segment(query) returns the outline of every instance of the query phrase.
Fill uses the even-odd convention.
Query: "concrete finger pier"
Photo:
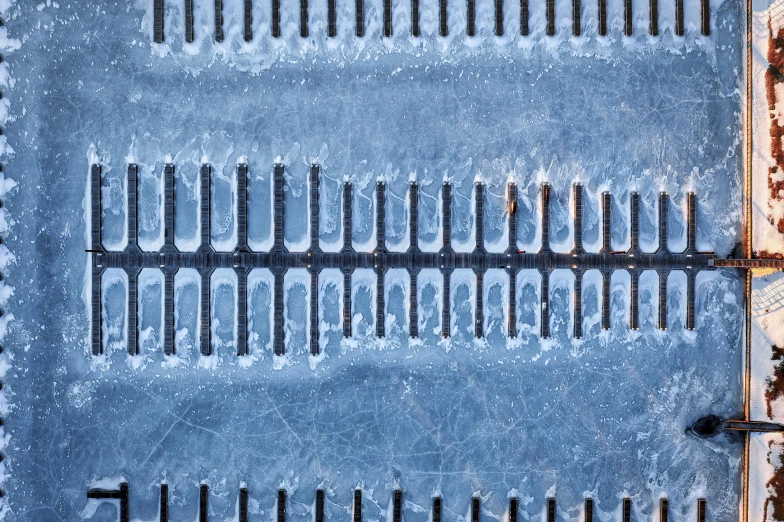
[[[629,325],[634,329],[639,327],[639,278],[644,270],[655,270],[659,276],[659,328],[667,329],[667,277],[673,269],[686,273],[686,328],[695,329],[695,292],[697,272],[719,266],[741,266],[744,260],[720,260],[711,253],[696,252],[696,195],[687,194],[687,248],[683,253],[671,252],[666,245],[668,196],[662,192],[659,198],[659,245],[654,254],[640,250],[639,197],[635,192],[630,195],[631,246],[627,251],[613,251],[611,241],[611,194],[602,193],[601,250],[597,253],[586,252],[583,245],[583,188],[579,183],[572,186],[574,246],[570,252],[554,252],[550,244],[550,186],[544,183],[541,192],[541,248],[536,252],[524,252],[517,247],[517,186],[512,183],[506,187],[508,246],[504,252],[490,252],[485,248],[484,229],[485,186],[476,182],[474,193],[475,244],[472,252],[454,252],[451,239],[452,186],[445,182],[441,192],[442,248],[437,252],[421,251],[418,239],[419,184],[409,183],[409,248],[404,252],[389,252],[386,247],[386,185],[379,181],[375,188],[375,248],[369,252],[357,252],[352,245],[353,188],[349,182],[343,183],[342,210],[343,245],[339,252],[323,252],[319,246],[320,166],[311,165],[309,175],[309,246],[306,252],[289,252],[284,241],[284,165],[273,166],[273,244],[268,252],[251,251],[247,238],[248,196],[248,165],[237,165],[237,245],[233,252],[217,252],[211,244],[211,181],[213,173],[209,164],[200,166],[200,245],[195,252],[180,252],[174,244],[174,165],[168,164],[163,168],[164,244],[157,252],[141,251],[138,240],[138,199],[139,167],[128,165],[128,241],[124,251],[108,251],[102,247],[101,165],[91,166],[91,221],[92,354],[103,354],[102,324],[102,274],[108,268],[121,268],[128,275],[128,353],[138,354],[138,275],[145,267],[162,271],[164,302],[163,346],[165,355],[175,354],[174,307],[174,278],[180,268],[196,269],[201,282],[200,313],[200,354],[212,355],[210,283],[213,272],[220,268],[232,269],[237,277],[237,355],[247,355],[248,310],[247,279],[251,269],[267,268],[272,275],[272,344],[275,355],[285,354],[284,323],[284,280],[288,269],[306,269],[309,275],[309,353],[319,354],[319,275],[323,269],[338,269],[343,279],[342,326],[344,337],[352,337],[352,277],[358,268],[375,272],[375,336],[385,337],[385,277],[388,269],[404,269],[409,273],[408,308],[409,335],[419,337],[418,276],[423,269],[438,269],[442,275],[441,316],[443,338],[451,336],[451,278],[455,269],[470,269],[475,277],[474,335],[485,336],[484,297],[485,273],[492,269],[505,271],[509,278],[507,336],[517,336],[517,282],[520,269],[536,270],[541,274],[540,336],[550,336],[550,280],[553,270],[564,269],[574,273],[574,338],[583,337],[582,297],[583,277],[587,270],[598,270],[602,277],[601,327],[611,328],[611,275],[618,269],[631,275]]]
[[[119,502],[119,521],[128,522],[131,516],[129,505],[130,488],[128,483],[122,481],[117,489],[92,488],[87,491],[87,499],[94,501]],[[199,485],[198,506],[198,522],[209,522],[209,485],[203,482]],[[274,510],[276,522],[287,522],[287,517],[288,490],[281,488],[275,493]],[[391,518],[392,522],[402,522],[406,491],[397,487],[392,492],[392,503]],[[169,485],[163,482],[159,487],[158,512],[158,522],[169,522]],[[358,488],[351,491],[350,501],[352,522],[363,522],[363,490]],[[237,515],[239,522],[248,522],[249,488],[243,485],[238,489],[237,506]],[[429,514],[414,510],[413,515],[421,515],[423,520],[441,522],[443,498],[438,494],[433,497]],[[313,516],[316,522],[324,522],[325,490],[320,488],[315,491],[313,507]],[[482,522],[482,497],[473,496],[468,499],[470,511],[470,522]],[[546,497],[543,503],[546,522],[557,522],[557,506],[555,497]],[[508,522],[517,522],[520,503],[517,496],[509,496],[507,510]],[[630,522],[632,517],[632,501],[630,497],[624,497],[621,502],[620,522]],[[707,503],[705,498],[697,498],[696,506],[695,522],[706,522]],[[584,522],[593,522],[594,508],[594,499],[589,497],[585,499]],[[661,498],[659,504],[659,522],[667,522],[669,509],[667,498]],[[264,502],[256,495],[256,502]],[[338,496],[333,501],[342,503]]]
[[[274,38],[281,38],[281,0],[243,0],[242,34],[244,42],[251,42],[256,36],[253,30],[253,3],[265,3],[264,8],[271,12],[270,34]],[[184,35],[185,41],[191,44],[194,40],[194,2],[212,2],[214,26],[212,35],[216,43],[223,42],[225,37],[223,9],[224,0],[185,0],[183,13]],[[165,4],[175,0],[152,0],[153,18],[152,30],[153,42],[162,44],[165,40]],[[621,26],[616,28],[624,37],[633,36],[633,0],[624,0],[622,6]],[[472,37],[477,35],[476,14],[478,7],[475,0],[451,0],[466,2],[466,36]],[[355,19],[354,32],[356,38],[365,38],[365,11],[364,0],[354,0]],[[382,33],[385,39],[393,36],[393,6],[391,0],[383,0]],[[545,0],[545,13],[546,35],[552,37],[556,35],[556,0]],[[649,23],[648,35],[659,36],[659,0],[650,0],[647,16]],[[310,37],[308,0],[299,0],[299,37],[304,38]],[[700,32],[702,36],[709,36],[711,31],[711,17],[709,0],[700,0]],[[504,0],[483,0],[492,1],[495,15],[493,32],[497,36],[502,36],[504,31]],[[581,12],[581,0],[572,0],[571,12],[572,22],[572,35],[577,36],[582,35]],[[447,0],[437,0],[439,16],[438,37],[448,37]],[[605,37],[608,33],[607,0],[598,0],[598,34]],[[337,36],[336,0],[327,0],[328,9],[327,36],[331,38]],[[674,8],[675,32],[677,36],[684,36],[684,0],[676,0]],[[420,37],[420,0],[411,0],[411,36]],[[529,0],[521,0],[520,36],[529,36]]]

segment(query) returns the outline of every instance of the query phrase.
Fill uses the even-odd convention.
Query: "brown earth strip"
[[[767,384],[767,388],[765,392],[767,412],[768,417],[772,419],[772,402],[784,395],[784,349],[772,344],[771,348],[772,352],[771,360],[776,361],[781,361],[774,367],[773,376],[768,378]],[[777,520],[784,520],[783,517]]]
[[[771,155],[775,162],[774,166],[769,169],[768,184],[770,200],[784,200],[784,176],[775,176],[781,172],[784,173],[784,146],[782,146],[782,138],[784,134],[784,127],[780,123],[775,113],[777,103],[776,86],[784,82],[784,28],[779,28],[774,38],[772,27],[768,21],[769,34],[768,51],[767,57],[769,65],[765,75],[766,93],[770,115]],[[780,233],[784,234],[784,216],[776,217],[769,215],[770,222],[776,226]],[[783,179],[774,179],[779,177]]]
[[[773,490],[774,495],[769,497],[765,505],[765,512],[763,520],[770,520],[768,513],[771,508],[772,520],[784,520],[784,466],[777,466],[772,476],[767,484],[768,488]],[[770,444],[770,449],[772,454],[774,444]],[[781,447],[781,443],[775,445]]]

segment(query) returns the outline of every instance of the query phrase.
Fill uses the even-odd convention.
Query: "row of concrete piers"
[[[583,187],[578,183],[573,186],[574,218],[574,246],[570,253],[554,252],[550,244],[550,186],[544,183],[541,192],[541,248],[536,252],[523,252],[517,247],[517,187],[513,182],[507,185],[509,244],[505,252],[489,252],[485,247],[483,220],[485,196],[485,185],[477,183],[474,190],[475,244],[472,252],[454,252],[451,239],[452,186],[446,182],[442,189],[442,248],[437,252],[423,252],[419,247],[418,215],[419,185],[412,181],[409,192],[409,248],[404,252],[390,252],[386,246],[385,183],[376,183],[375,248],[370,252],[357,252],[352,245],[352,185],[344,182],[342,206],[343,245],[339,252],[323,252],[319,245],[320,167],[312,164],[309,175],[310,243],[307,252],[290,252],[284,242],[284,165],[273,166],[273,247],[267,252],[252,252],[248,246],[247,225],[248,195],[248,166],[237,165],[237,246],[233,252],[217,252],[211,244],[210,213],[211,166],[203,164],[200,169],[201,197],[200,206],[201,244],[195,252],[179,252],[174,243],[174,165],[164,165],[164,246],[157,252],[141,251],[138,241],[138,166],[128,165],[128,244],[122,252],[106,251],[101,245],[101,165],[93,165],[91,173],[92,214],[92,278],[93,354],[100,355],[103,350],[101,322],[101,276],[107,268],[121,268],[128,274],[128,352],[137,354],[137,277],[142,268],[158,268],[164,273],[164,351],[168,355],[174,354],[174,276],[180,268],[196,268],[201,278],[201,354],[212,354],[210,322],[210,277],[216,268],[232,268],[237,274],[238,355],[247,355],[247,279],[250,269],[267,268],[273,276],[273,345],[275,354],[284,354],[284,278],[288,269],[303,268],[310,273],[310,354],[319,354],[319,272],[328,268],[339,270],[343,276],[343,336],[352,337],[352,275],[356,269],[371,269],[376,273],[375,335],[385,337],[385,275],[389,269],[405,269],[410,273],[408,319],[410,337],[419,337],[418,276],[422,269],[438,269],[443,276],[442,305],[442,337],[450,337],[451,277],[455,269],[470,269],[475,273],[475,336],[484,337],[484,278],[488,269],[506,270],[509,278],[509,297],[507,305],[508,337],[517,337],[517,309],[516,284],[519,271],[530,268],[541,273],[541,337],[550,337],[549,304],[551,271],[567,268],[574,274],[574,338],[582,338],[582,299],[583,277],[587,270],[598,270],[602,276],[601,328],[610,329],[610,284],[612,272],[625,269],[631,276],[629,326],[639,328],[639,277],[644,270],[655,270],[659,276],[659,328],[667,329],[667,277],[671,271],[684,271],[687,279],[686,328],[695,328],[695,283],[697,273],[721,262],[712,253],[696,252],[696,195],[689,192],[687,200],[687,246],[684,252],[671,252],[667,245],[667,193],[659,196],[659,246],[653,254],[641,251],[639,237],[639,194],[630,195],[631,247],[621,253],[611,248],[611,194],[602,194],[602,247],[598,253],[586,252],[583,246],[582,207]]]
[[[157,43],[165,42],[165,0],[153,0],[153,40]],[[254,40],[253,0],[243,0],[242,35],[246,43]],[[224,0],[213,0],[214,40],[219,43],[224,41]],[[183,17],[185,42],[191,43],[195,40],[194,17],[194,0],[185,0]],[[363,38],[366,31],[365,10],[365,0],[354,0],[355,16],[354,32],[356,37]],[[573,36],[581,36],[585,30],[581,15],[583,7],[581,0],[572,0],[571,11],[572,23],[571,31]],[[309,0],[299,0],[299,34],[302,39],[310,37]],[[273,38],[281,38],[281,0],[271,0],[270,9],[271,14],[270,33]],[[621,30],[625,36],[632,36],[634,32],[633,0],[623,0],[623,17]],[[659,0],[649,0],[648,13],[648,35],[659,36]],[[556,36],[556,9],[555,0],[545,0],[546,36]],[[520,0],[519,35],[530,36],[530,0]],[[503,0],[493,0],[494,14],[494,36],[504,36],[505,26]],[[388,38],[394,35],[392,0],[383,0],[383,37]],[[337,0],[327,0],[327,36],[331,38],[337,36]],[[466,36],[476,37],[476,0],[466,0]],[[447,0],[438,0],[438,36],[445,37],[449,34]],[[598,0],[598,13],[596,34],[605,37],[608,33],[607,0]],[[673,33],[677,36],[684,36],[684,0],[675,0]],[[410,37],[420,37],[420,0],[411,0]],[[703,36],[710,35],[710,0],[700,0],[700,29]]]

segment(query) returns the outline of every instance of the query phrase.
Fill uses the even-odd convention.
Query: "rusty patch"
[[[780,362],[775,366],[773,374],[767,381],[767,388],[765,392],[767,412],[768,417],[772,419],[772,412],[771,405],[773,401],[784,395],[784,349],[775,345],[771,346],[772,353],[771,360]],[[783,518],[778,520],[784,520]]]
[[[775,259],[784,260],[784,254],[776,252],[770,252],[767,250],[762,250],[757,252],[757,257],[765,259]]]
[[[773,495],[768,497],[765,507],[765,511],[763,520],[784,520],[784,466],[780,466],[776,467],[774,462],[770,464],[774,464],[775,470],[769,481],[766,484],[768,488],[773,490]],[[771,454],[773,451],[774,443],[771,443],[769,447]],[[784,444],[774,444],[781,449],[784,449]],[[769,518],[769,510],[770,508],[772,517]]]
[[[769,20],[768,24],[769,36],[767,59],[769,63],[765,76],[766,94],[770,116],[771,158],[775,161],[775,165],[769,169],[768,178],[769,197],[771,201],[784,200],[784,159],[784,147],[781,142],[784,135],[784,126],[781,125],[775,112],[777,103],[776,86],[784,82],[784,28],[778,29],[775,37]],[[768,215],[770,222],[775,225],[780,233],[784,234],[784,216],[777,217]]]

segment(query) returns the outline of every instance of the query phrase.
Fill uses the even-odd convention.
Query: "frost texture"
[[[26,51],[7,58],[17,82],[8,82],[8,146],[17,152],[5,169],[20,182],[10,206],[19,222],[9,236],[19,260],[12,277],[21,282],[12,296],[14,364],[7,379],[16,407],[8,416],[7,520],[77,520],[85,511],[85,491],[95,480],[122,477],[131,483],[131,517],[154,520],[158,482],[170,483],[171,520],[194,520],[200,481],[211,484],[211,521],[234,517],[239,482],[248,482],[257,521],[271,518],[275,487],[290,488],[290,521],[308,521],[315,486],[329,489],[328,519],[347,520],[351,487],[364,486],[366,520],[384,519],[393,487],[405,488],[405,520],[424,522],[432,493],[442,492],[447,522],[463,520],[472,492],[481,491],[487,512],[501,517],[509,491],[518,490],[526,517],[539,517],[546,493],[556,491],[560,518],[576,517],[587,493],[609,520],[624,494],[634,497],[635,519],[649,519],[661,493],[669,494],[673,511],[685,517],[698,495],[707,497],[710,520],[736,520],[740,448],[723,440],[699,441],[684,435],[684,427],[707,412],[729,417],[740,407],[741,285],[730,272],[699,279],[697,332],[683,332],[685,282],[671,275],[669,331],[653,330],[655,306],[641,308],[641,333],[627,330],[628,278],[613,278],[613,330],[602,334],[599,327],[600,279],[585,277],[585,341],[570,339],[571,279],[562,274],[550,284],[552,340],[538,340],[540,282],[535,274],[522,274],[517,280],[519,339],[504,340],[506,275],[489,276],[485,290],[487,341],[474,341],[472,307],[476,297],[470,274],[455,272],[452,283],[452,342],[439,340],[441,281],[420,274],[420,340],[407,339],[407,275],[398,273],[387,281],[387,343],[376,343],[372,334],[374,281],[355,291],[354,327],[369,339],[341,340],[341,277],[326,271],[320,275],[320,329],[325,359],[313,362],[306,354],[309,279],[300,272],[288,273],[286,304],[287,360],[271,361],[270,277],[263,271],[248,277],[251,357],[240,362],[233,353],[231,316],[236,295],[227,276],[212,287],[215,358],[207,365],[198,354],[198,279],[187,272],[176,280],[178,359],[163,360],[155,283],[144,294],[142,353],[130,362],[122,349],[122,277],[112,280],[106,294],[112,348],[102,360],[88,356],[89,316],[85,304],[87,151],[106,168],[105,246],[124,244],[123,168],[130,159],[140,164],[140,232],[146,246],[163,243],[159,183],[165,161],[177,163],[177,244],[189,249],[198,235],[198,163],[210,162],[218,178],[214,195],[213,240],[223,250],[236,240],[233,164],[249,164],[249,244],[259,250],[270,244],[269,187],[273,161],[286,163],[287,246],[307,245],[307,171],[311,161],[323,165],[325,195],[321,239],[332,245],[341,243],[339,184],[346,178],[354,183],[354,246],[363,249],[374,243],[374,186],[380,176],[388,182],[388,247],[403,250],[408,242],[406,193],[411,178],[422,184],[421,243],[439,241],[438,194],[444,178],[454,182],[454,248],[473,244],[473,180],[482,177],[491,188],[486,212],[489,243],[505,241],[503,183],[514,179],[521,187],[519,245],[535,250],[539,240],[539,183],[548,180],[557,196],[553,232],[558,242],[570,241],[570,184],[578,179],[586,187],[586,242],[598,241],[598,197],[607,189],[615,197],[615,243],[629,241],[625,207],[634,189],[648,206],[663,189],[683,208],[686,190],[696,190],[700,201],[698,247],[727,255],[739,237],[738,124],[739,6],[726,1],[714,12],[714,35],[702,44],[692,35],[673,46],[654,44],[635,26],[636,37],[577,45],[568,38],[519,40],[470,47],[456,39],[446,51],[434,37],[414,46],[402,35],[390,51],[369,36],[362,50],[347,36],[300,51],[296,38],[284,37],[270,53],[259,35],[259,48],[215,49],[209,41],[207,10],[198,10],[197,44],[178,49],[176,26],[167,21],[172,47],[150,45],[149,1],[135,6],[87,2],[18,5],[5,24]],[[671,245],[683,241],[682,208],[672,208]],[[114,508],[106,503],[94,509],[93,520],[113,520]],[[643,237],[650,243],[655,219],[642,219]],[[641,280],[641,296],[654,295],[655,282]],[[428,4],[422,26],[434,27],[433,6]],[[451,13],[452,34],[459,35],[460,13]],[[175,2],[167,2],[167,20],[178,16]],[[285,28],[297,18],[284,9]],[[312,1],[315,18],[326,10]]]

